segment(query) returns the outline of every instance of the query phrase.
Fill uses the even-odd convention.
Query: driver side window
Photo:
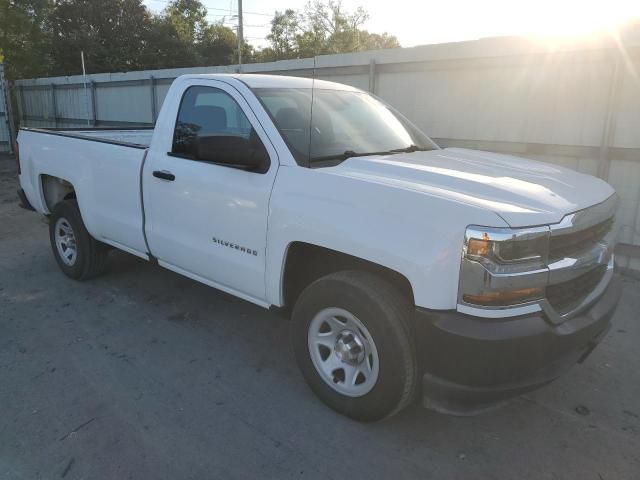
[[[179,110],[175,128],[171,153],[188,158],[196,159],[196,146],[198,138],[220,136],[241,138],[260,142],[248,119],[236,101],[228,94],[222,90],[212,87],[194,86],[187,89],[183,96]]]

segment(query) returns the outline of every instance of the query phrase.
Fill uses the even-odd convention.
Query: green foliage
[[[184,41],[176,30],[173,24],[164,17],[160,16],[156,16],[151,19],[151,27],[149,33],[147,46],[146,44],[139,66],[137,70],[150,69],[173,68],[188,67],[196,65],[197,60],[197,56],[191,43]]]
[[[361,30],[359,33],[359,41],[362,50],[374,50],[385,49],[400,48],[401,46],[397,38],[396,37],[385,32],[381,34],[371,33],[365,30]]]
[[[87,71],[91,73],[134,70],[144,63],[143,58],[149,39],[149,34],[152,24],[150,15],[140,0],[103,0],[99,2],[92,0],[59,0],[50,17],[51,39],[51,51],[54,61],[51,72],[55,75],[65,75],[82,73],[79,53],[84,50]]]
[[[297,39],[301,29],[301,25],[304,20],[294,9],[287,9],[284,13],[276,12],[271,23],[271,32],[268,38],[271,44],[272,57],[276,59],[294,58],[297,54]]]
[[[0,50],[3,54],[8,78],[14,78],[45,75],[49,70],[51,60],[48,54],[49,48],[48,19],[54,3],[50,0],[0,0]]]
[[[278,59],[311,57],[315,55],[324,54],[343,53],[384,48],[396,48],[400,46],[397,38],[386,33],[380,34],[373,34],[361,28],[370,16],[361,6],[352,12],[346,11],[340,1],[332,0],[325,2],[321,0],[313,0],[308,3],[302,13],[289,9],[281,13],[277,11],[271,23],[271,32],[267,38],[271,45],[259,53],[260,61],[267,61]]]
[[[215,23],[206,27],[201,33],[200,39],[197,45],[197,51],[199,58],[199,62],[203,65],[227,65],[237,62],[237,36],[231,29],[219,23]],[[244,58],[249,58],[250,53],[245,46],[242,53]]]
[[[237,62],[238,39],[234,31],[220,22],[209,24],[207,20],[207,8],[198,0],[173,0],[167,7],[157,21],[164,25],[164,31],[160,33],[174,39],[177,43],[168,51],[172,53],[165,56],[161,66],[156,65],[152,67],[147,64],[147,68],[166,68],[190,66],[204,66],[227,65]],[[154,42],[159,42],[155,49],[161,51],[167,51],[162,38],[154,38]],[[246,59],[251,50],[244,48],[243,55]]]
[[[233,30],[218,23],[210,24],[206,21],[207,10],[199,0],[173,0],[159,16],[153,14],[138,0],[0,0],[0,49],[4,54],[9,79],[57,75],[71,75],[81,73],[80,51],[84,51],[87,71],[93,73],[224,64],[233,63],[237,52],[237,38]],[[251,46],[244,46],[243,53],[248,60],[252,52]]]
[[[221,23],[208,23],[206,6],[199,0],[172,0],[160,14],[152,14],[140,0],[0,0],[0,51],[5,57],[7,77],[11,79],[76,74],[81,73],[80,51],[84,51],[87,72],[94,73],[197,66],[229,65],[237,62],[238,39],[234,31]],[[276,13],[271,23],[270,46],[258,51],[245,41],[242,54],[244,63],[306,57],[320,54],[337,53],[399,46],[397,39],[391,35],[370,33],[361,28],[369,16],[362,7],[348,13],[337,0],[313,0],[300,12],[291,9]]]
[[[208,26],[206,17],[207,11],[204,5],[198,0],[175,0],[168,5],[164,12],[165,19],[175,30],[180,40],[188,44],[194,44],[199,42]]]

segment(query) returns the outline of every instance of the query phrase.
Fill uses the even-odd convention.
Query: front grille
[[[613,223],[613,218],[610,219],[583,230],[562,235],[552,236],[550,240],[550,248],[549,252],[551,261],[575,255],[585,251],[591,248],[608,234],[612,227]]]
[[[602,279],[607,269],[607,265],[601,265],[578,277],[569,281],[556,284],[546,287],[546,296],[548,301],[557,312],[561,314],[566,313],[579,305],[596,287]]]

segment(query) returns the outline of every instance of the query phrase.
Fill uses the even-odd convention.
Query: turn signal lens
[[[477,295],[463,294],[463,300],[468,303],[486,306],[501,306],[518,304],[535,299],[541,298],[543,294],[543,288],[525,288],[525,289],[498,291],[485,293]]]
[[[473,238],[468,241],[467,250],[467,255],[478,256],[483,257],[487,257],[489,254],[491,246],[491,242],[488,240],[473,239]]]

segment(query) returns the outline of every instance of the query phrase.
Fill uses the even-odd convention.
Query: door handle
[[[174,181],[175,179],[175,175],[168,171],[164,170],[156,170],[158,171],[153,171],[153,175],[154,177],[169,181]]]

